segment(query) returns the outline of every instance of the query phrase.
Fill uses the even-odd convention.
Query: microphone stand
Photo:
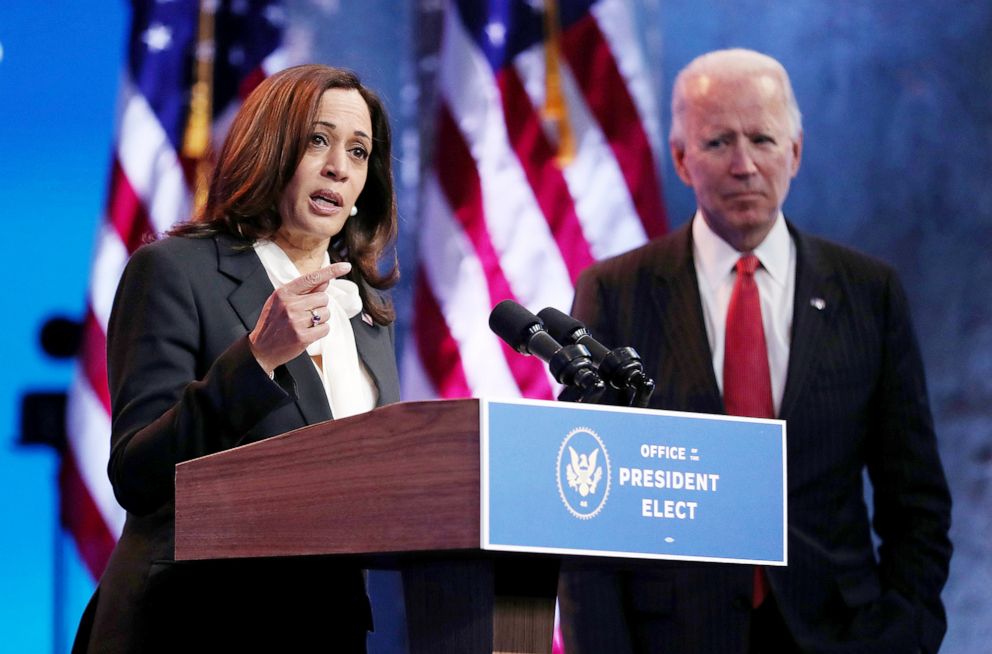
[[[644,374],[641,358],[632,347],[621,347],[610,351],[601,361],[599,368],[602,377],[610,381],[611,385],[618,390],[628,390],[628,406],[639,408],[647,408],[655,387],[655,382]]]
[[[587,328],[581,321],[552,307],[547,307],[538,313],[537,319],[541,321],[548,332],[559,342],[581,345],[592,358],[594,368],[598,368],[599,377],[613,389],[624,393],[628,407],[647,408],[656,383],[645,375],[641,358],[633,347],[622,347],[610,350],[592,336]],[[577,401],[587,401],[599,403],[602,394],[587,399],[584,393]],[[566,390],[558,398],[567,401],[576,401],[575,397]]]
[[[606,386],[596,373],[587,349],[581,345],[573,344],[561,347],[548,361],[549,367],[552,375],[566,385],[566,389],[574,389],[579,392],[579,396],[569,401],[591,404],[598,404],[606,390]]]
[[[567,386],[556,398],[560,401],[621,406],[625,405],[634,408],[647,408],[656,385],[654,380],[645,375],[640,357],[634,349],[629,347],[621,347],[611,351],[604,357],[599,366],[600,376],[604,379],[610,380],[610,387],[617,391],[623,391],[625,398],[625,404],[610,400],[610,396],[606,396],[607,402],[603,401],[606,388],[600,381],[599,387],[586,389],[574,384]],[[585,348],[579,345],[563,346],[562,351],[575,347]],[[550,365],[554,374],[554,364]]]

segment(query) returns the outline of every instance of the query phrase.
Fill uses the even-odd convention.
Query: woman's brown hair
[[[169,233],[173,235],[201,237],[224,233],[252,242],[271,238],[282,225],[277,203],[302,159],[315,122],[323,93],[329,89],[353,89],[359,92],[367,104],[371,118],[373,143],[366,184],[356,201],[359,213],[347,220],[340,233],[331,240],[331,260],[347,260],[354,266],[349,276],[358,284],[366,312],[379,324],[389,324],[395,317],[391,306],[377,297],[373,302],[365,285],[381,290],[392,286],[399,276],[395,257],[386,273],[379,273],[378,261],[397,234],[397,215],[391,168],[391,134],[387,116],[381,101],[374,92],[362,85],[356,74],[347,70],[312,64],[289,68],[267,78],[249,95],[233,121],[212,174],[205,209],[196,220],[176,226]]]

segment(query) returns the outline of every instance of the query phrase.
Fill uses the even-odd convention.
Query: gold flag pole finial
[[[545,55],[546,85],[545,101],[542,113],[543,117],[554,124],[558,133],[558,150],[556,158],[557,165],[563,168],[573,161],[575,156],[575,141],[568,114],[568,109],[562,89],[561,70],[561,46],[560,21],[557,0],[544,0]]]
[[[212,101],[215,41],[214,42],[216,0],[201,0],[195,53],[194,82],[191,89],[190,108],[183,139],[182,152],[183,157],[193,161],[195,165],[193,188],[194,202],[194,216],[200,217],[206,203],[211,165],[211,152]]]

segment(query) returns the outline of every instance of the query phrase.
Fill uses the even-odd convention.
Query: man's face
[[[686,105],[683,116],[684,144],[671,143],[673,160],[680,178],[693,189],[703,217],[712,230],[738,251],[750,251],[760,244],[772,227],[800,164],[802,137],[793,138],[785,100],[779,81],[771,73],[735,78],[702,75],[689,80],[685,90]]]

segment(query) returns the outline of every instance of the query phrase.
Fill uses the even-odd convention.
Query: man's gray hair
[[[678,73],[673,86],[671,116],[672,120],[669,141],[684,146],[684,134],[683,117],[688,102],[686,96],[689,80],[705,75],[720,77],[732,76],[739,77],[771,73],[779,82],[784,94],[792,139],[798,139],[802,129],[801,115],[787,72],[780,62],[769,56],[750,49],[736,48],[712,51],[696,57]]]

